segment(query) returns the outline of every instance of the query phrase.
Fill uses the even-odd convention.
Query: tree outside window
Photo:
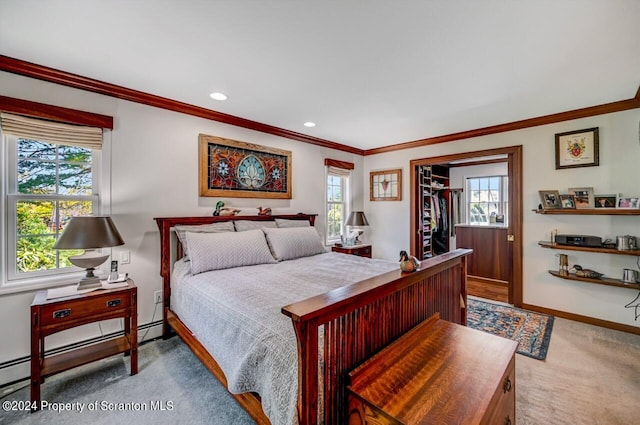
[[[467,223],[477,225],[487,225],[491,223],[491,216],[495,217],[501,215],[507,216],[508,206],[508,180],[507,176],[489,176],[481,177],[467,178]]]
[[[8,198],[10,231],[15,233],[14,244],[9,261],[14,266],[16,277],[31,275],[35,272],[56,270],[73,267],[67,258],[82,251],[57,251],[52,246],[72,216],[92,215],[99,199],[94,189],[93,150],[85,148],[61,145],[41,141],[18,138],[10,139],[10,157],[15,161],[13,167],[8,167],[14,172],[9,177],[10,184]]]

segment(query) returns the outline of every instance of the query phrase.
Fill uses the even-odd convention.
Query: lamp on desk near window
[[[98,249],[123,245],[124,242],[111,218],[104,216],[100,217],[89,216],[73,217],[67,225],[53,247],[55,249],[65,250],[72,249],[84,249],[85,251],[82,255],[69,256],[69,261],[76,266],[86,269],[86,276],[79,281],[77,290],[88,289],[101,286],[100,278],[94,275],[93,270],[103,263],[109,258],[109,254],[102,254]]]
[[[364,230],[359,227],[370,225],[363,211],[352,211],[344,225],[351,227],[351,231],[358,233],[355,239],[355,244],[358,245],[362,243],[358,238],[363,234]]]

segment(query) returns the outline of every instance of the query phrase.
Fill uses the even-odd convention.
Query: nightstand
[[[137,313],[137,288],[130,278],[126,287],[96,291],[67,297],[47,300],[47,290],[37,292],[31,307],[31,394],[32,410],[38,410],[40,406],[40,386],[45,377],[85,364],[121,353],[130,354],[131,376],[138,373]],[[45,337],[64,330],[91,323],[114,318],[124,318],[124,335],[91,345],[45,358],[44,353]]]
[[[332,246],[332,251],[347,254],[359,256],[364,257],[371,258],[371,244],[360,244],[362,245],[346,246],[336,245]]]

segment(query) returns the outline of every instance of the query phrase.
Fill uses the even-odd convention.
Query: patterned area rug
[[[536,359],[545,360],[555,317],[507,306],[501,305],[468,298],[467,323],[469,327],[475,329],[513,340],[519,343],[517,353]]]

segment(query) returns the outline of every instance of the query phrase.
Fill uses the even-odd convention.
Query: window
[[[354,166],[353,164],[329,159],[325,159],[325,165],[327,165],[326,190],[326,210],[327,214],[326,233],[326,244],[332,244],[341,241],[341,236],[344,234],[345,224],[351,205],[350,182],[350,171]]]
[[[41,121],[2,113],[1,158],[2,166],[2,200],[0,204],[3,218],[2,245],[6,247],[2,261],[4,271],[0,277],[6,286],[40,283],[62,278],[64,274],[79,271],[68,260],[68,256],[77,255],[83,251],[59,250],[52,249],[54,244],[72,216],[100,214],[100,169],[109,167],[101,167],[102,129]],[[53,126],[57,126],[58,134],[50,133]],[[76,128],[80,128],[81,135],[74,133]],[[94,136],[86,136],[87,131],[92,132]],[[42,128],[37,128],[39,123],[43,123]],[[65,126],[71,129],[67,132]]]
[[[492,216],[502,215],[507,216],[508,208],[508,180],[507,176],[488,176],[484,177],[475,177],[466,179],[467,206],[467,221],[469,224],[482,225],[486,225],[496,221],[491,219]]]
[[[82,253],[67,250],[59,251],[52,248],[57,238],[70,218],[77,215],[89,215],[97,211],[99,198],[94,184],[93,169],[93,153],[91,149],[69,146],[13,137],[8,137],[8,157],[9,161],[7,181],[9,185],[7,198],[9,255],[7,261],[10,280],[37,275],[47,274],[72,267],[67,256]]]

